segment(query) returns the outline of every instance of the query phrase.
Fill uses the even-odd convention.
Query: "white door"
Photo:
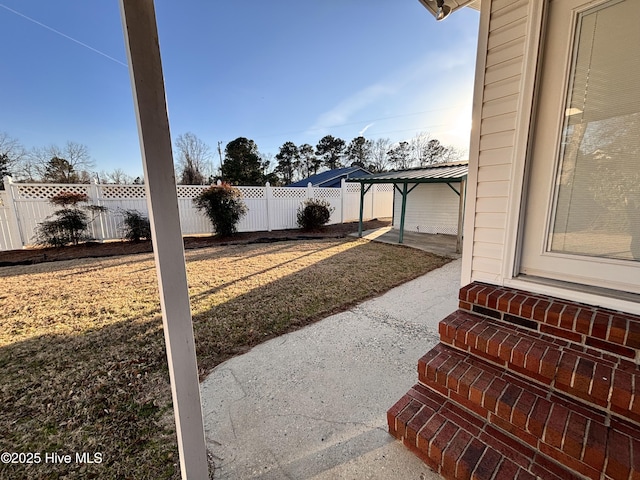
[[[520,274],[536,276],[640,294],[640,0],[551,0],[539,83],[538,102],[530,156],[529,179],[524,210]]]

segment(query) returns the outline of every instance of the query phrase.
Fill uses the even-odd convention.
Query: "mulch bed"
[[[152,245],[150,241],[144,241],[137,243],[125,241],[110,241],[105,243],[89,242],[75,246],[38,248],[29,248],[20,250],[0,251],[0,267],[9,266],[34,264],[38,263],[74,259],[116,256],[152,252]],[[222,238],[215,236],[184,237],[185,249],[193,249],[219,245],[261,243],[267,243],[280,241],[303,240],[326,238],[341,238],[358,231],[358,222],[330,225],[314,231],[303,231],[298,229],[256,232],[244,232],[236,234],[232,237]],[[362,223],[364,230],[386,227],[391,225],[390,219],[382,220],[376,219]]]

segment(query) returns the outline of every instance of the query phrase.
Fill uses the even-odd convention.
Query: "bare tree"
[[[191,132],[187,132],[178,136],[175,141],[176,154],[179,171],[179,183],[183,184],[198,185],[206,184],[209,177],[213,172],[210,171],[211,155],[211,149],[206,143]]]
[[[90,175],[88,172],[92,170],[95,164],[89,153],[89,149],[86,145],[71,141],[68,141],[63,148],[56,145],[51,145],[47,147],[37,148],[32,149],[29,153],[30,176],[37,174],[40,180],[70,183],[85,183],[89,181]]]
[[[101,171],[99,174],[99,179],[100,183],[108,183],[120,185],[128,184],[132,184],[135,178],[125,173],[121,168],[117,168],[109,172]]]
[[[388,170],[390,163],[388,153],[391,148],[391,142],[389,138],[378,138],[373,143],[371,151],[371,162],[368,169],[373,173],[380,173]]]
[[[26,151],[20,142],[16,139],[4,132],[0,132],[0,182],[4,176],[16,176],[20,168],[19,165],[22,160],[26,157]]]

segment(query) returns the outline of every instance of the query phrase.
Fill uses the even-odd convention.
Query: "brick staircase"
[[[459,309],[439,323],[441,343],[418,361],[418,383],[388,411],[389,431],[432,468],[448,479],[500,480],[543,479],[595,479],[640,480],[640,317],[503,287],[474,283],[460,289]]]

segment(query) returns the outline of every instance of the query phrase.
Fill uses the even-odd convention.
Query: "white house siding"
[[[522,103],[522,81],[525,68],[525,52],[528,40],[529,0],[497,0],[482,4],[481,37],[479,44],[478,65],[480,69],[476,79],[476,89],[474,101],[474,123],[480,127],[472,133],[471,155],[477,155],[470,163],[470,186],[466,205],[467,215],[465,227],[465,249],[467,254],[462,280],[463,285],[472,281],[482,281],[501,284],[506,261],[505,246],[508,211],[515,206],[510,204],[513,171],[516,153],[516,134],[519,118],[518,111]]]
[[[407,195],[405,219],[404,227],[406,231],[435,234],[445,234],[456,235],[458,226],[459,197],[447,184],[433,183],[419,185]],[[399,229],[401,216],[402,196],[396,191],[394,202],[393,228]],[[460,183],[451,184],[456,190],[460,192]],[[409,184],[408,189],[413,185]]]

